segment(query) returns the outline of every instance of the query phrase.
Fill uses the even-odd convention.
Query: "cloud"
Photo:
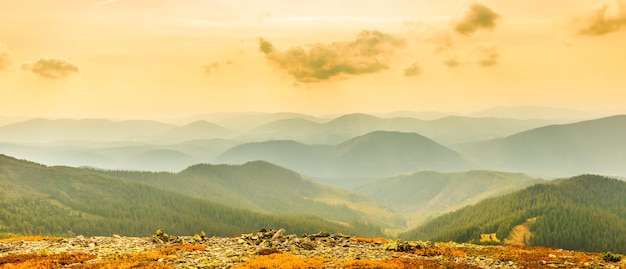
[[[213,63],[203,66],[205,73],[210,73],[219,67],[219,63],[217,62],[213,62]]]
[[[203,66],[204,72],[208,74],[212,73],[217,70],[222,68],[222,66],[229,66],[234,64],[235,63],[231,60],[227,60],[221,64],[218,62],[217,61]]]
[[[5,70],[7,70],[11,64],[12,60],[12,54],[4,44],[0,43],[0,71]]]
[[[421,74],[421,69],[418,63],[416,62],[415,62],[405,69],[404,70],[404,75],[408,77],[417,76]]]
[[[453,40],[451,35],[447,32],[437,32],[424,39],[429,43],[435,45],[435,52],[438,52],[436,53],[447,51],[452,49],[453,47]]]
[[[606,3],[591,13],[583,20],[584,26],[579,30],[579,34],[591,36],[600,36],[619,31],[622,26],[626,26],[626,2],[614,0]]]
[[[477,62],[480,66],[485,67],[491,67],[497,65],[499,56],[499,54],[496,47],[481,47],[477,49],[479,54],[480,59]]]
[[[63,59],[56,59],[44,57],[38,60],[37,62],[30,64],[29,63],[22,65],[22,70],[30,71],[34,74],[48,78],[55,79],[60,78],[67,77],[73,74],[79,74],[79,67],[76,65]]]
[[[457,59],[453,58],[450,58],[445,61],[444,62],[445,65],[450,68],[454,68],[460,66],[461,64]]]
[[[500,17],[500,15],[496,13],[485,5],[478,3],[472,3],[462,19],[455,24],[454,30],[460,34],[469,35],[475,32],[480,29],[484,29],[491,30],[496,27],[496,22]]]
[[[304,47],[292,47],[285,51],[279,51],[268,41],[264,39],[259,39],[259,51],[265,54],[266,59],[285,70],[299,82],[309,83],[332,79],[341,75],[358,75],[372,73],[388,68],[388,59],[396,49],[404,47],[405,43],[403,39],[377,31],[364,30],[359,33],[354,41],[344,42],[336,42],[329,44],[316,44]]]

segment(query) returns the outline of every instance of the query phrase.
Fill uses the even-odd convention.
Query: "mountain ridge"
[[[308,176],[323,177],[368,176],[372,177],[396,175],[403,173],[411,173],[417,170],[435,168],[450,171],[466,170],[474,166],[465,160],[457,153],[419,134],[388,131],[376,131],[350,139],[342,143],[333,146],[317,145],[308,145],[292,141],[272,141],[249,143],[236,146],[218,156],[214,161],[220,163],[242,163],[255,160],[265,160],[292,169]],[[400,159],[404,160],[400,164],[396,161]],[[436,155],[437,159],[429,158]],[[379,165],[382,161],[386,165]],[[277,145],[281,147],[271,147]],[[358,166],[357,170],[353,169]]]

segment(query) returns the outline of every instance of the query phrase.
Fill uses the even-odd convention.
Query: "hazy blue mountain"
[[[320,124],[306,119],[298,118],[292,118],[288,119],[283,119],[270,122],[256,127],[238,138],[242,140],[265,140],[269,139],[274,140],[285,140],[308,141],[313,141],[318,140],[316,137],[320,136]]]
[[[334,147],[330,153],[329,167],[339,176],[372,176],[376,177],[410,173],[421,170],[456,171],[466,170],[476,167],[464,159],[457,153],[425,137],[415,133],[408,133],[384,131],[377,131],[348,140]]]
[[[259,141],[266,140],[292,140],[308,144],[336,144],[357,136],[380,130],[418,133],[445,145],[450,145],[484,140],[503,137],[508,135],[561,121],[508,119],[500,118],[478,118],[455,116],[448,116],[432,120],[424,120],[406,117],[382,118],[365,114],[347,114],[323,123],[316,122],[304,119],[285,119],[261,125],[249,131],[240,138]]]
[[[134,136],[144,136],[160,134],[176,126],[154,121],[138,120],[115,121],[100,119],[89,119],[79,120],[61,119],[57,120],[39,119],[33,119],[25,121],[11,124],[0,127],[0,141],[25,143],[36,142],[64,141],[73,140],[108,141],[122,140]]]
[[[449,114],[435,111],[394,111],[396,112],[384,113],[376,114],[376,116],[384,118],[397,118],[395,117],[412,118],[426,120],[434,120],[445,117],[445,116],[449,116]]]
[[[502,241],[518,236],[517,243],[546,246],[575,250],[595,251],[599,252],[610,251],[621,253],[626,253],[626,182],[595,175],[583,175],[567,179],[563,179],[541,184],[537,184],[516,192],[499,197],[486,199],[478,203],[441,216],[401,235],[402,238],[414,240],[418,239],[439,241],[478,242],[482,234],[494,233]],[[525,231],[521,235],[515,233],[521,225]]]
[[[573,120],[580,120],[592,117],[591,114],[571,109],[552,107],[524,106],[499,106],[475,112],[469,115],[473,117],[496,117],[501,118],[524,119],[550,119]]]
[[[69,141],[41,144],[24,144],[0,143],[0,152],[23,159],[29,160],[48,165],[63,165],[77,167],[85,166],[106,169],[113,169],[178,172],[183,169],[194,164],[210,162],[221,153],[237,144],[233,141],[220,139],[211,139],[207,140],[193,140],[170,144],[147,144],[140,142],[118,141],[103,141],[99,142],[87,141]]]
[[[380,229],[373,226],[354,224],[345,225],[324,220],[318,217],[298,215],[270,215],[232,207],[133,182],[94,170],[65,167],[49,167],[0,155],[0,230],[0,234],[37,235],[85,236],[118,234],[132,236],[147,236],[153,234],[158,229],[163,229],[171,234],[182,235],[190,235],[204,231],[210,236],[230,236],[244,232],[256,231],[262,227],[282,227],[293,233],[313,233],[321,230],[368,236],[381,236]],[[145,174],[156,177],[159,173]]]
[[[453,151],[419,134],[382,131],[376,131],[349,140],[334,146],[308,145],[290,141],[272,141],[249,143],[236,146],[217,157],[215,161],[221,163],[243,163],[255,160],[265,160],[294,170],[306,175],[317,177],[374,177],[387,176],[414,172],[418,170],[428,170],[435,169],[445,171],[454,171],[467,170],[475,167]]]
[[[270,113],[250,112],[240,112],[238,113],[214,113],[199,115],[183,119],[183,123],[201,120],[205,120],[219,125],[231,130],[246,131],[258,126],[275,121],[287,119],[302,119],[314,122],[324,122],[326,119],[304,114],[287,112]]]
[[[123,165],[127,165],[126,169],[133,169],[135,167],[143,168],[140,170],[155,171],[179,171],[195,163],[200,162],[192,156],[178,151],[166,149],[158,149],[156,150],[148,150],[128,158]]]
[[[621,175],[626,175],[626,138],[626,115],[615,116],[561,125],[552,125],[523,132],[503,138],[461,146],[456,149],[475,162],[491,169],[510,171],[525,171],[537,174],[556,175],[586,173],[593,173]]]
[[[234,132],[216,124],[211,123],[203,120],[199,120],[180,127],[176,127],[169,130],[163,134],[163,136],[174,139],[178,141],[184,141],[202,139],[224,138],[228,138],[234,135]]]
[[[331,146],[317,145],[308,145],[288,140],[278,140],[276,141],[271,141],[247,143],[236,146],[228,150],[216,157],[215,162],[219,163],[242,164],[250,161],[261,160],[267,161],[296,171],[308,175],[323,172],[319,169],[324,169],[324,165],[327,161]]]
[[[425,171],[383,179],[357,188],[353,191],[370,198],[398,213],[408,220],[408,227],[413,227],[442,214],[480,201],[487,198],[496,196],[524,188],[542,181],[520,173],[509,173],[479,170],[465,172],[445,173],[430,171]]]
[[[415,130],[415,131],[445,145],[450,145],[499,138],[520,132],[560,122],[560,121],[545,120],[539,119],[524,120],[501,118],[477,118],[457,116],[448,116],[436,120],[430,121],[425,126]]]

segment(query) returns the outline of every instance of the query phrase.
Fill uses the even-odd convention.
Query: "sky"
[[[0,117],[94,118],[174,118],[206,113],[251,111],[268,112],[288,111],[318,115],[361,112],[432,111],[467,113],[498,106],[543,106],[626,114],[626,0],[575,0],[529,1],[487,0],[480,1],[426,0],[359,1],[355,0],[59,0],[0,1]]]

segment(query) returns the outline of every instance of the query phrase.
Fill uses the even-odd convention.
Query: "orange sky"
[[[171,118],[211,112],[256,111],[274,112],[285,111],[319,114],[434,110],[465,113],[496,106],[550,106],[592,111],[626,112],[626,1],[616,0],[492,1],[410,0],[384,1],[329,0],[259,1],[247,0],[66,0],[50,1],[0,1],[0,116],[15,116],[139,118]],[[272,46],[270,50],[260,51],[260,39]]]

